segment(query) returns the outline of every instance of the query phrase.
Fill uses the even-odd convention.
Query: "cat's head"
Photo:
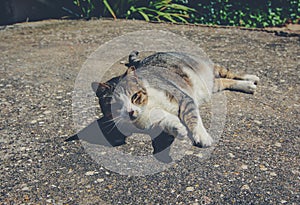
[[[112,79],[104,83],[92,83],[93,90],[95,91],[98,98],[103,113],[105,117],[112,118],[120,118],[132,121],[136,120],[141,114],[148,101],[148,97],[146,89],[141,79],[136,75],[135,67],[130,67],[123,75]]]

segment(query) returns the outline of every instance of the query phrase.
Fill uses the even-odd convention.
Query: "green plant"
[[[187,5],[192,7],[198,11],[191,17],[191,23],[213,24],[224,25],[242,26],[249,27],[260,27],[275,26],[279,26],[285,23],[288,19],[295,22],[300,18],[300,0],[263,0],[259,1],[245,0],[241,0],[237,1],[233,0],[202,0],[196,3],[191,1]]]
[[[193,12],[196,10],[186,6],[172,2],[172,0],[161,0],[157,1],[150,1],[149,5],[146,7],[147,6],[141,7],[131,6],[129,10],[128,9],[126,18],[134,17],[134,14],[138,13],[139,14],[147,21],[153,20],[159,22],[163,21],[178,22],[182,22],[187,23],[187,18],[189,18],[189,16],[188,12]]]
[[[90,18],[91,16],[91,14],[95,8],[95,6],[92,0],[73,0],[74,5],[75,5],[81,9],[81,17],[84,18]]]
[[[73,0],[74,5],[75,5],[79,8],[81,13],[80,17],[89,19],[92,16],[112,16],[114,19],[119,18],[134,18],[143,19],[147,21],[153,20],[154,21],[160,21],[183,22],[187,22],[186,18],[190,18],[188,13],[196,11],[193,9],[178,3],[175,3],[171,0],[144,1],[132,0],[119,0],[115,1],[111,4],[106,0]]]
[[[287,21],[297,22],[300,18],[300,0],[262,0],[258,1],[248,0],[201,0],[197,1],[189,0],[121,0],[72,0],[79,9],[80,16],[75,11],[76,16],[88,19],[93,16],[100,17],[109,16],[114,18],[143,19],[147,21],[164,21],[190,23],[210,24],[252,27],[256,27],[279,26],[283,24]]]
[[[79,8],[80,10],[80,17],[83,18],[89,19],[93,16],[97,16],[97,13],[100,17],[99,13],[100,13],[99,9],[100,5],[102,7],[104,7],[104,9],[103,13],[105,13],[107,11],[109,12],[111,16],[115,19],[117,18],[115,14],[108,1],[106,0],[73,0],[73,4]],[[75,12],[70,12],[73,13]]]

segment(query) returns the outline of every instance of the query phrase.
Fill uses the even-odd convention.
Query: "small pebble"
[[[281,147],[281,143],[277,142],[274,144],[276,147]]]
[[[46,115],[51,113],[51,111],[49,110],[47,110],[42,113]]]
[[[241,164],[241,169],[246,170],[248,169],[248,165],[243,164],[242,166]]]
[[[33,120],[29,123],[34,124],[38,123],[37,122],[37,120]]]
[[[29,196],[27,195],[24,196],[24,201],[27,202],[30,200]]]
[[[250,190],[250,189],[249,185],[246,184],[242,186],[241,189],[242,190]]]
[[[270,176],[276,177],[278,175],[274,172],[270,172]]]
[[[189,192],[194,191],[194,187],[187,187],[186,190],[187,191]]]
[[[89,171],[84,174],[87,176],[91,176],[97,174],[97,172],[93,171]]]
[[[262,123],[261,121],[255,120],[254,121],[255,123],[259,125],[263,124]]]
[[[107,185],[108,190],[109,189],[112,189],[113,187],[113,185]]]
[[[234,154],[230,153],[228,153],[228,155],[230,158],[234,158],[236,156]]]
[[[260,166],[259,166],[261,171],[267,171],[268,170],[265,166],[261,164]]]
[[[29,187],[26,186],[22,188],[22,191],[29,191]]]
[[[104,181],[104,179],[102,178],[100,178],[96,180],[99,184],[100,183]]]
[[[201,153],[197,153],[199,154],[194,155],[200,158],[203,158],[203,154]]]

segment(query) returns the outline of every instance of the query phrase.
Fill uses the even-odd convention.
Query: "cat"
[[[190,138],[193,145],[201,147],[208,147],[212,145],[213,139],[207,132],[203,125],[199,110],[199,106],[203,103],[208,101],[213,93],[225,90],[231,90],[254,94],[259,78],[254,75],[238,75],[219,65],[215,64],[204,58],[198,58],[188,53],[174,52],[158,52],[149,56],[142,60],[138,59],[139,51],[132,51],[129,56],[129,63],[125,65],[128,67],[127,71],[123,74],[103,83],[93,82],[92,87],[98,98],[101,109],[105,117],[111,120],[115,120],[117,125],[120,122],[129,122],[137,128],[141,130],[150,130],[158,127],[171,136],[181,139],[186,137]]]

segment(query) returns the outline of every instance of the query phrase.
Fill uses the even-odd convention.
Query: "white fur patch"
[[[232,88],[237,90],[252,94],[253,93],[254,93],[257,87],[254,83],[253,81],[237,81],[235,85]]]
[[[258,76],[254,75],[247,74],[241,77],[244,79],[242,80],[251,81],[255,83],[258,83],[260,79],[259,78]]]

